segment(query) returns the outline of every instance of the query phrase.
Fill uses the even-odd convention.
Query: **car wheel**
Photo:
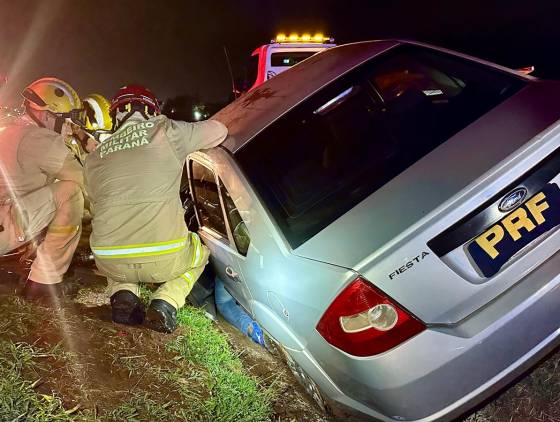
[[[306,392],[314,401],[324,413],[327,413],[327,407],[319,388],[312,378],[307,375],[303,369],[291,356],[281,345],[278,345],[282,352],[285,358],[287,364],[290,369],[295,377],[298,381],[304,388]]]

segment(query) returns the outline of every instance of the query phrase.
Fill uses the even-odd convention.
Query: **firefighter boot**
[[[69,282],[61,282],[53,284],[49,284],[39,283],[28,279],[22,289],[21,294],[25,299],[42,303],[49,306],[58,306],[61,298],[74,294],[76,289]]]
[[[139,297],[127,290],[119,290],[111,296],[110,301],[112,309],[112,319],[114,322],[128,325],[132,325],[141,324],[144,319],[144,307]]]
[[[177,327],[177,312],[174,306],[173,306],[166,301],[161,299],[153,299],[149,306],[146,317],[146,325],[153,330],[166,333],[172,333]]]

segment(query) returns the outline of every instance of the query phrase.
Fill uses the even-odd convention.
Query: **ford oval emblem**
[[[526,188],[520,187],[514,190],[506,195],[500,202],[498,206],[499,210],[503,212],[509,211],[517,207],[523,202],[526,197],[528,192]]]

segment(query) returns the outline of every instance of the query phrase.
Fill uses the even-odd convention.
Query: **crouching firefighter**
[[[209,252],[195,233],[189,233],[184,220],[184,213],[179,195],[179,190],[183,164],[188,154],[197,150],[218,146],[225,138],[228,130],[222,123],[215,121],[192,123],[174,121],[162,115],[156,97],[143,86],[130,85],[121,88],[111,102],[111,114],[114,124],[114,133],[86,158],[85,170],[86,189],[90,197],[93,221],[90,242],[98,269],[107,277],[113,321],[125,324],[139,324],[145,321],[150,328],[163,332],[171,332],[177,327],[176,312],[185,304],[185,299],[207,263]],[[157,283],[161,285],[154,293],[146,313],[139,298],[139,283]]]
[[[36,255],[22,294],[29,299],[42,298],[52,299],[65,295],[71,286],[62,282],[80,238],[84,202],[82,169],[71,152],[66,147],[62,134],[71,122],[79,124],[82,111],[79,97],[71,86],[57,78],[42,78],[32,83],[23,91],[25,114],[8,122],[0,130],[0,256],[41,238],[46,229],[44,239],[36,247]]]

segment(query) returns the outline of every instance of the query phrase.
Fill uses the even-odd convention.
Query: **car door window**
[[[239,253],[246,257],[250,242],[250,237],[246,225],[241,216],[231,196],[220,179],[220,188],[225,207],[225,209],[228,221],[235,244]]]
[[[195,161],[191,161],[191,170],[193,190],[193,197],[201,225],[210,229],[220,235],[224,238],[228,238],[223,212],[220,201],[219,190],[214,173],[207,167]]]

